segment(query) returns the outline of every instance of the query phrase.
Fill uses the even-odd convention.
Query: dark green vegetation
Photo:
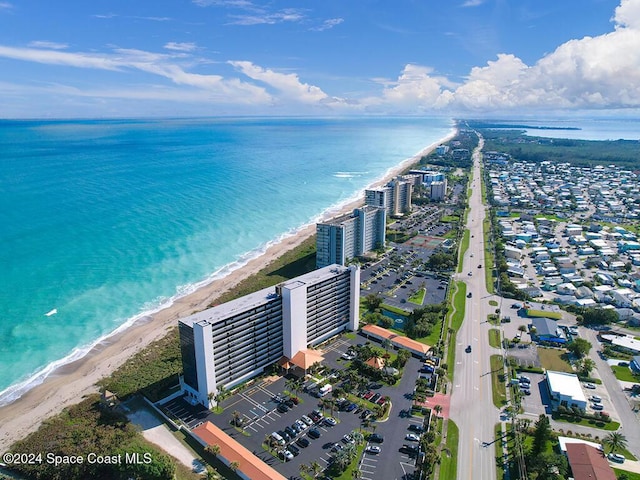
[[[295,277],[312,271],[316,269],[316,237],[313,235],[299,246],[285,253],[255,274],[242,281],[230,291],[222,294],[211,306],[226,302],[252,293],[264,288],[280,283]]]
[[[472,150],[478,145],[478,138],[476,134],[471,131],[461,128],[458,133],[451,141],[446,144],[450,146],[449,151],[443,155],[439,155],[434,151],[428,155],[421,158],[419,164],[422,165],[436,165],[457,168],[455,167],[468,168],[472,166],[471,154]],[[470,153],[467,155],[460,155],[455,152],[456,149],[466,149]]]
[[[81,457],[86,460],[79,464],[58,464],[44,461],[31,464],[16,465],[16,470],[29,478],[53,480],[98,479],[172,479],[175,472],[175,467],[171,459],[146,442],[124,416],[101,405],[97,395],[92,395],[80,403],[65,410],[59,415],[48,420],[35,432],[12,446],[12,452],[28,453],[46,455],[48,451],[58,456]],[[120,463],[110,464],[90,464],[88,455],[92,452],[113,460],[118,458],[122,459]],[[126,454],[138,453],[142,460],[138,462],[125,462]],[[141,461],[146,458],[149,462]]]
[[[439,335],[440,327],[447,312],[446,304],[440,303],[441,304],[428,305],[421,308],[417,308],[407,316],[404,326],[404,331],[409,338],[419,339],[430,336],[436,329]]]
[[[98,382],[100,386],[114,393],[120,398],[125,398],[139,391],[145,395],[154,402],[167,395],[167,390],[178,385],[178,376],[182,371],[181,355],[177,328],[172,328],[169,334],[145,348],[130,358],[110,376]]]
[[[639,142],[635,140],[596,141],[568,139],[553,139],[527,136],[520,130],[500,130],[482,129],[481,132],[485,139],[484,151],[499,151],[509,153],[514,160],[534,162],[551,161],[555,163],[567,162],[577,166],[594,166],[600,164],[614,164],[620,167],[633,169],[637,168],[639,156],[638,152]]]

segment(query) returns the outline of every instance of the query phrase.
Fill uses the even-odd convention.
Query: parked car
[[[623,455],[615,453],[609,453],[607,456],[610,461],[617,463],[624,463],[626,459]]]
[[[294,456],[298,456],[300,452],[299,448],[297,448],[294,444],[290,444],[287,448]]]
[[[531,382],[530,378],[526,376],[522,375],[519,378],[520,383],[530,384]]]
[[[288,450],[282,450],[284,451],[280,451],[279,454],[280,458],[286,461],[289,461],[293,459],[294,457],[294,455]]]
[[[380,393],[376,393],[374,396],[369,399],[370,402],[375,403],[381,396],[381,394]]]
[[[419,447],[415,445],[410,445],[404,444],[399,450],[400,452],[405,453],[411,455],[417,455],[419,451]]]
[[[590,398],[593,403],[601,403],[602,399],[602,398],[596,395],[592,395]]]
[[[594,389],[596,388],[595,384],[591,383],[585,383],[584,386],[585,388],[590,389]]]
[[[291,399],[287,399],[284,403],[289,409],[293,408],[295,404]]]
[[[297,445],[303,448],[304,448],[308,447],[310,443],[309,440],[303,437],[301,438],[299,438],[296,442]]]
[[[411,433],[405,435],[405,440],[417,442],[420,441],[420,437],[418,435]]]
[[[334,418],[330,417],[326,417],[324,421],[325,425],[330,426],[334,426],[338,423],[337,422]]]
[[[410,424],[408,428],[411,431],[419,433],[423,433],[424,431],[424,427],[420,425],[416,424]]]
[[[298,427],[300,431],[302,431],[306,429],[308,425],[303,421],[301,420],[297,420],[295,423]]]
[[[346,444],[355,444],[355,440],[354,439],[351,435],[347,434],[346,434],[342,437],[342,441]]]
[[[301,418],[301,419],[307,426],[311,426],[314,422],[311,419],[311,418],[306,415],[303,415]]]
[[[600,411],[604,409],[603,405],[598,403],[595,403],[591,406],[593,410],[597,410]]]
[[[281,430],[277,432],[286,442],[290,441],[292,438],[286,431],[282,430]]]
[[[292,438],[296,438],[295,437],[297,434],[295,430],[292,427],[288,426],[283,430]]]
[[[353,403],[350,403],[345,409],[346,412],[352,412],[357,409],[357,404]]]
[[[283,403],[282,403],[278,405],[277,410],[277,411],[281,413],[285,413],[289,411],[289,407],[287,407],[287,405]]]
[[[528,396],[531,395],[531,391],[527,388],[528,389],[522,389],[522,392],[526,395]]]
[[[336,443],[331,447],[330,451],[333,453],[336,453],[344,449],[344,448],[341,443]]]
[[[369,436],[369,442],[378,443],[382,443],[384,442],[384,438],[382,435],[375,433]]]
[[[381,452],[381,448],[378,446],[370,445],[366,448],[365,452],[369,454],[378,454]]]
[[[314,427],[315,428],[311,428],[308,432],[308,436],[315,439],[319,438],[321,435],[321,434],[320,430]]]

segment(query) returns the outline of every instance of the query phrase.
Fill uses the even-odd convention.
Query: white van
[[[285,445],[286,442],[285,441],[277,432],[273,432],[271,435],[271,438],[275,440],[279,445]]]
[[[332,392],[332,385],[330,384],[329,384],[322,386],[319,390],[319,396],[322,397],[326,396],[327,395]]]

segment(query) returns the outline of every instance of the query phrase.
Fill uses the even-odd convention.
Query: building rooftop
[[[564,396],[569,397],[577,401],[586,402],[586,398],[583,391],[578,378],[577,375],[563,372],[547,371],[546,374],[551,391],[556,392]]]
[[[616,476],[604,455],[601,451],[589,445],[582,443],[568,443],[566,452],[573,476],[577,480],[615,480]]]
[[[219,456],[225,458],[229,463],[238,462],[238,472],[243,473],[243,478],[247,478],[253,480],[287,480],[285,477],[252,453],[238,442],[212,423],[208,421],[193,429],[193,434],[200,438],[204,445],[218,445],[220,448]]]
[[[213,324],[239,313],[247,311],[273,301],[279,297],[276,291],[276,286],[272,286],[202,311],[182,319],[179,321],[189,326],[204,321]],[[350,268],[335,264],[318,269],[285,282],[281,285],[297,287],[306,284],[315,284],[333,277],[337,273],[344,272]]]
[[[382,339],[389,339],[391,343],[403,348],[406,348],[420,353],[425,354],[430,350],[429,346],[423,343],[417,341],[397,334],[387,329],[374,325],[366,325],[361,329],[367,333],[378,337]]]

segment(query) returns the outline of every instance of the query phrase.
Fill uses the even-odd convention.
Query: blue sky
[[[627,112],[635,115],[640,104],[640,0],[177,0],[160,2],[147,0],[66,0],[62,3],[42,0],[0,0],[0,117],[99,117],[173,115],[285,115],[396,114],[495,115],[546,112]]]

